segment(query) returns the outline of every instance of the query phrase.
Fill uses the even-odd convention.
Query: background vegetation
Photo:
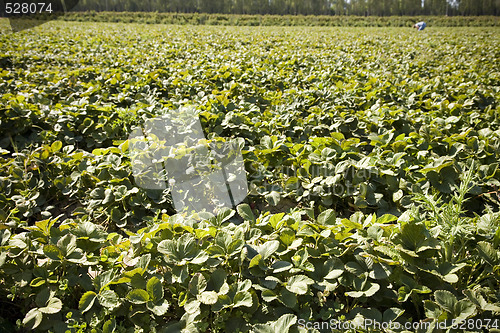
[[[500,107],[499,28],[434,28],[418,33],[408,28],[266,27],[230,27],[54,22],[13,34],[4,29],[0,35],[0,326],[5,331],[72,332],[307,332],[298,320],[329,322],[333,320],[430,323],[427,332],[499,332],[500,325]],[[234,209],[220,210],[216,215],[200,212],[190,215],[175,214],[169,190],[146,190],[135,185],[126,139],[133,128],[172,109],[191,106],[198,111],[206,138],[243,138],[243,154],[250,190],[245,202]]]
[[[110,22],[160,24],[222,25],[241,26],[318,26],[373,27],[411,27],[417,22],[423,20],[431,27],[484,26],[500,26],[500,20],[493,16],[418,16],[391,16],[387,17],[367,16],[317,16],[287,15],[247,15],[225,14],[187,13],[116,12],[115,12],[70,12],[59,19],[70,21]]]
[[[365,0],[224,0],[171,0],[167,1],[153,0],[142,1],[132,0],[108,0],[104,1],[92,0],[80,0],[75,10],[91,11],[126,11],[133,12],[142,11],[151,12],[204,13],[243,14],[303,15],[335,15],[388,16],[395,15],[399,16],[430,15],[500,15],[500,0]]]

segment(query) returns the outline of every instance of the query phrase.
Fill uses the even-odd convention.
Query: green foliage
[[[496,291],[500,286],[498,276],[469,273],[471,267],[478,272],[499,270],[499,253],[486,241],[477,243],[478,252],[458,263],[442,262],[438,250],[448,242],[434,238],[424,225],[411,220],[401,226],[387,221],[389,216],[355,214],[348,219],[336,218],[336,222],[326,225],[296,213],[271,215],[279,219],[275,227],[271,227],[268,214],[259,215],[254,222],[247,220],[237,226],[228,220],[215,229],[209,220],[188,221],[180,217],[163,215],[160,221],[126,237],[103,231],[103,240],[91,240],[78,229],[77,222],[67,221],[50,227],[51,234],[44,236],[41,230],[53,221],[41,221],[28,232],[13,235],[6,228],[2,232],[2,252],[7,254],[2,266],[4,284],[11,286],[9,300],[20,300],[28,309],[22,323],[26,328],[57,331],[86,325],[103,330],[113,327],[141,327],[146,330],[180,327],[197,331],[215,330],[226,331],[233,325],[257,332],[272,330],[278,332],[286,331],[300,319],[311,321],[326,321],[343,317],[350,321],[360,317],[372,318],[368,309],[394,308],[398,322],[448,319],[491,318],[500,311],[500,305]],[[54,255],[47,247],[64,250],[72,241],[80,259]],[[286,232],[295,240],[291,243],[279,236]],[[88,223],[84,228],[98,230],[99,226]],[[258,229],[261,236],[254,237]],[[481,259],[487,253],[488,259]]]
[[[359,320],[363,318],[396,322],[425,321],[437,326],[440,321],[497,318],[500,313],[500,242],[499,183],[500,135],[498,76],[498,32],[494,29],[437,29],[420,35],[401,29],[268,28],[264,29],[162,26],[114,25],[53,22],[32,31],[0,35],[0,41],[5,47],[1,71],[0,129],[0,324],[11,329],[59,332],[128,332],[136,331],[155,332],[302,332],[301,321]],[[196,106],[207,138],[239,137],[244,139],[243,155],[251,192],[245,201],[233,210],[176,216],[169,191],[144,190],[135,185],[128,155],[128,133],[146,119],[187,104]]]
[[[376,27],[410,27],[416,23],[423,20],[431,27],[494,27],[499,25],[497,16],[414,16],[394,16],[373,14],[376,16],[364,16],[365,12],[347,16],[343,15],[296,15],[290,12],[290,15],[256,15],[220,14],[197,13],[133,12],[106,12],[103,7],[100,11],[71,12],[61,17],[60,20],[84,22],[109,22],[157,24],[202,25],[241,26],[309,26]]]

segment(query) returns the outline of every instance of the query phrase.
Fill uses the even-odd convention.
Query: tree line
[[[472,15],[500,15],[500,0],[140,0],[80,0],[75,11],[98,11],[161,12],[194,13],[244,14],[301,15],[348,15],[371,16],[446,15],[450,16],[461,15],[467,16]]]

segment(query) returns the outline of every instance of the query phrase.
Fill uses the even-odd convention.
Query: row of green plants
[[[363,320],[430,323],[429,332],[454,331],[452,320],[492,320],[499,317],[500,171],[500,124],[496,28],[442,28],[418,34],[403,28],[371,29],[213,27],[55,22],[15,34],[1,32],[0,79],[0,202],[0,325],[8,331],[97,332],[217,332],[305,332],[304,322],[358,321]],[[207,139],[241,138],[250,195],[236,209],[211,214],[175,215],[169,190],[146,190],[135,184],[128,149],[128,134],[148,119],[187,106],[196,108]]]
[[[71,12],[60,18],[67,21],[92,22],[111,22],[159,24],[221,25],[240,26],[343,26],[366,27],[409,27],[419,21],[424,20],[431,26],[447,27],[454,26],[498,26],[498,18],[489,16],[472,17],[458,16],[443,17],[439,16],[390,16],[386,17],[364,16],[324,16],[282,15],[247,15],[225,14],[187,13],[129,12]]]
[[[338,319],[355,324],[363,320],[391,323],[429,322],[428,332],[455,331],[452,326],[462,321],[483,322],[497,318],[500,313],[499,293],[500,243],[500,214],[489,211],[474,217],[462,217],[462,203],[473,177],[472,169],[465,174],[461,188],[450,203],[441,204],[433,198],[421,196],[422,205],[401,216],[355,213],[349,219],[337,217],[333,210],[328,209],[315,216],[313,210],[294,209],[288,213],[254,215],[248,204],[239,205],[237,210],[223,210],[217,216],[197,215],[188,217],[163,215],[151,221],[150,225],[126,236],[106,231],[87,216],[61,221],[49,218],[15,233],[7,228],[1,230],[1,277],[3,284],[10,287],[3,300],[25,315],[17,321],[18,328],[57,332],[77,331],[114,332],[307,332],[297,321],[323,322]],[[499,331],[497,321],[491,320],[490,332]],[[469,331],[482,331],[483,327],[469,325]],[[15,326],[3,318],[3,325],[14,330]]]

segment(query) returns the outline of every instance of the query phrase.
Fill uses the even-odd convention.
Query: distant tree
[[[256,14],[302,15],[351,15],[374,16],[405,15],[500,15],[500,0],[140,0],[80,0],[75,10],[116,11],[148,11],[190,13],[196,12],[209,13]]]

